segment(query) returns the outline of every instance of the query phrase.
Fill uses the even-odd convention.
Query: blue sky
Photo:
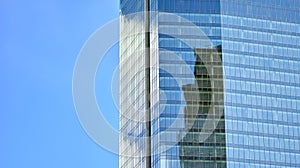
[[[77,118],[72,99],[72,75],[77,56],[81,48],[92,33],[109,21],[118,17],[119,0],[90,0],[84,1],[72,0],[45,0],[41,1],[35,0],[1,0],[0,5],[0,74],[1,80],[0,95],[0,129],[1,133],[0,142],[0,168],[7,168],[51,168],[63,168],[67,167],[80,168],[118,167],[118,156],[101,148],[88,137],[82,128]],[[118,127],[118,113],[111,98],[110,90],[102,89],[110,86],[111,75],[118,62],[118,46],[115,46],[108,54],[103,65],[99,68],[96,83],[97,98],[102,111],[110,123],[116,128]],[[107,69],[105,74],[102,70]]]

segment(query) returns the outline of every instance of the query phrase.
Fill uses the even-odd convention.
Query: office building
[[[121,19],[120,44],[120,150],[119,167],[181,168],[204,167],[210,168],[233,167],[300,167],[300,0],[120,0],[120,15]]]

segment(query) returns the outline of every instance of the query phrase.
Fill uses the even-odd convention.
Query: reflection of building
[[[225,167],[300,167],[300,46],[300,0],[171,0],[120,0],[121,15],[120,66],[120,108],[120,132],[138,137],[152,136],[151,143],[142,138],[127,138],[120,135],[120,167],[155,167],[197,167],[202,161],[207,163],[204,167]],[[203,127],[201,119],[209,116],[209,109],[211,105],[224,107],[222,111],[215,112],[224,114],[213,133],[203,144],[189,143],[191,138],[196,140]],[[130,13],[149,10],[172,13],[182,18],[163,18],[150,15],[149,21],[145,14],[140,17],[128,17]],[[210,49],[202,50],[214,46],[223,46],[217,49],[221,58],[220,68],[213,69],[216,65],[214,60],[206,60],[201,58],[216,53]],[[184,61],[195,74],[191,75],[186,73],[186,66],[174,60],[174,54]],[[180,126],[168,129],[177,117],[184,121],[184,132]],[[201,47],[203,35],[195,30],[195,25],[200,29],[211,45]],[[174,146],[174,137],[186,133],[182,140]],[[223,102],[212,101],[220,91]],[[150,70],[150,74],[142,71],[146,66],[157,67]],[[152,119],[150,125],[144,122],[148,116]],[[196,25],[184,23],[183,17],[190,21]],[[180,111],[182,106],[186,106],[185,115]],[[148,47],[159,50],[142,51]],[[148,152],[152,153],[152,157],[143,157]],[[197,101],[191,101],[190,96],[195,96]],[[152,32],[147,34],[148,24]],[[204,61],[207,68],[201,67]],[[161,69],[170,70],[169,74]],[[170,149],[161,153],[166,148]],[[204,73],[213,74],[208,76]],[[162,131],[167,134],[161,135]],[[215,84],[219,85],[216,89]]]
[[[225,132],[225,128],[223,110],[224,109],[223,102],[223,77],[221,47],[219,46],[215,49],[195,49],[195,62],[194,69],[195,83],[193,84],[184,85],[182,89],[184,91],[184,95],[186,102],[186,106],[184,114],[185,128],[186,134],[183,139],[179,142],[180,152],[181,168],[204,167],[226,167]],[[213,120],[208,120],[208,115],[210,115]],[[213,124],[207,126],[206,122],[210,122]],[[221,100],[222,104],[219,103]]]

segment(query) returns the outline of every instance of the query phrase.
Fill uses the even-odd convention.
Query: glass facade
[[[268,0],[264,1],[256,0],[246,1],[242,0],[223,0],[221,5],[223,61],[225,74],[225,106],[226,140],[227,162],[228,167],[300,167],[300,124],[300,85],[299,81],[300,55],[300,0]]]
[[[300,0],[148,0],[121,0],[120,78],[120,104],[120,154],[119,167],[146,167],[145,160],[145,150],[146,142],[144,138],[146,134],[145,117],[146,112],[147,96],[150,96],[151,130],[151,168],[181,168],[204,167],[212,168],[225,167],[300,167]],[[145,43],[145,20],[143,14],[131,16],[130,13],[146,11],[144,3],[149,3],[151,11],[171,14],[150,13],[150,93],[147,93],[145,83],[146,74]]]
[[[119,151],[120,155],[119,162],[120,167],[145,167],[145,157],[139,157],[145,155],[146,141],[142,138],[137,137],[146,137],[145,130],[146,127],[144,122],[145,118],[145,106],[146,102],[145,98],[146,96],[145,77],[144,68],[146,63],[144,50],[145,42],[145,37],[143,33],[145,30],[144,20],[143,15],[130,15],[131,13],[144,11],[144,2],[140,0],[123,0],[121,3],[121,14],[120,22],[121,26],[120,35],[120,88],[120,131],[119,142],[120,140]]]

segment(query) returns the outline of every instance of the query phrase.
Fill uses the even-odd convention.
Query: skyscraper
[[[300,167],[300,0],[159,0],[120,0],[121,25],[120,50],[120,150],[119,167],[179,167],[184,168],[197,167]]]

